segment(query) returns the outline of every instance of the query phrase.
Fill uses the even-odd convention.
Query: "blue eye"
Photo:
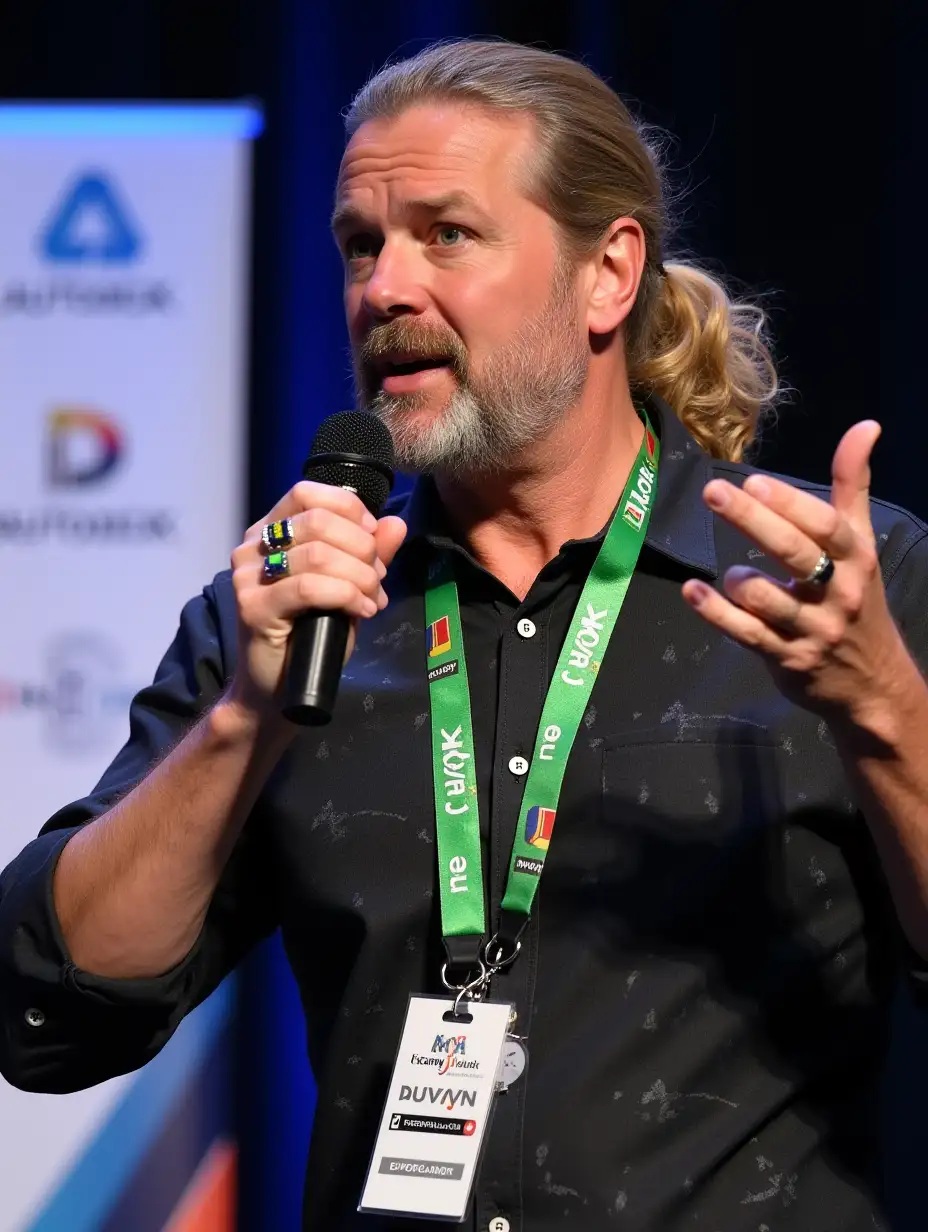
[[[451,225],[444,225],[438,230],[437,234],[439,245],[447,247],[455,246],[460,240],[464,238],[464,234],[461,228]]]

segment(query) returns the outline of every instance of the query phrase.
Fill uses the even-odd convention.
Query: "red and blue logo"
[[[427,645],[429,657],[437,657],[451,650],[452,643],[451,638],[449,616],[444,616],[427,627]]]
[[[540,806],[534,806],[528,810],[525,827],[525,841],[533,846],[544,850],[548,849],[553,831],[556,815],[556,810]]]
[[[58,487],[73,487],[95,483],[107,475],[116,467],[125,448],[124,434],[112,417],[94,409],[75,407],[55,409],[48,417],[48,478],[52,485]]]

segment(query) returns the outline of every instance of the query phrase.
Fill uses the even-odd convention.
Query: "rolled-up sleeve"
[[[64,1092],[83,1088],[142,1066],[163,1047],[182,1018],[212,991],[252,945],[277,927],[267,863],[256,815],[249,820],[221,878],[199,938],[186,958],[171,971],[153,979],[111,980],[82,971],[72,963],[55,912],[52,890],[54,872],[61,850],[77,830],[110,809],[172,749],[223,691],[234,651],[234,604],[228,575],[219,575],[211,586],[184,607],[177,636],[159,666],[153,683],[134,698],[130,714],[130,737],[89,796],[60,810],[0,876],[0,1072],[13,1085],[31,1091]]]

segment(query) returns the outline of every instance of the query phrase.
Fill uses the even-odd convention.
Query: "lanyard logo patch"
[[[640,465],[634,488],[630,491],[623,510],[622,517],[625,522],[636,530],[640,530],[643,524],[645,512],[650,504],[651,494],[657,476],[652,462],[644,461]],[[649,451],[653,446],[653,437],[649,437],[648,445]]]
[[[544,850],[548,849],[554,826],[556,815],[556,810],[540,806],[534,806],[528,810],[525,827],[525,841],[533,846]]]
[[[432,658],[440,656],[450,650],[452,645],[449,616],[443,616],[428,626],[427,631],[427,640],[428,656]]]

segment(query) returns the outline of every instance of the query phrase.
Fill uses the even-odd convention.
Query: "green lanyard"
[[[581,594],[545,700],[525,785],[501,913],[515,925],[510,939],[517,953],[517,935],[527,924],[553,832],[560,793],[570,753],[639,557],[655,495],[660,446],[645,413],[643,442],[619,504]],[[431,566],[425,597],[426,623],[426,660],[430,692],[436,826],[442,929],[450,965],[459,971],[478,969],[486,931],[482,858],[470,696],[457,590],[450,554],[444,553]]]

